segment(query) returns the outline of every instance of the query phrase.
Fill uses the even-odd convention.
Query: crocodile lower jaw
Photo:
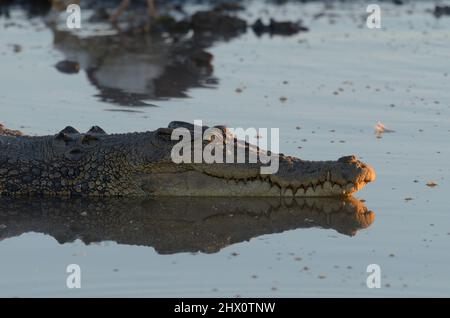
[[[364,187],[366,183],[361,183],[357,184],[349,183],[342,185],[328,181],[320,182],[306,186],[293,187],[293,186],[282,187],[260,178],[243,180],[219,178],[210,176],[196,172],[189,171],[187,172],[177,172],[176,175],[169,173],[157,173],[146,176],[142,186],[142,190],[150,195],[163,196],[250,196],[273,197],[327,197],[348,196]]]

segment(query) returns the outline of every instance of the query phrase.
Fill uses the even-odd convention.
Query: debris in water
[[[376,134],[377,138],[381,138],[381,135],[384,133],[392,133],[395,131],[391,129],[390,129],[384,125],[384,124],[379,121],[375,126],[375,136]]]
[[[439,185],[433,181],[429,181],[426,185],[429,187],[433,188]]]

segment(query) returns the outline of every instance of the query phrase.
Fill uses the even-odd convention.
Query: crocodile
[[[55,135],[43,136],[0,136],[0,195],[21,196],[29,195],[66,197],[79,196],[109,197],[118,196],[235,196],[316,197],[349,196],[376,178],[375,170],[370,166],[360,161],[354,156],[346,156],[334,161],[307,161],[295,157],[272,153],[229,135],[229,130],[223,126],[215,126],[223,135],[212,136],[208,139],[195,133],[196,128],[193,124],[181,122],[171,122],[168,127],[140,133],[108,134],[96,125],[84,134],[69,126]],[[174,163],[172,151],[181,141],[173,139],[173,134],[183,128],[193,137],[190,145],[194,150],[198,143],[205,149],[215,140],[227,143],[223,156],[232,148],[234,155],[234,163],[210,163],[205,160]],[[262,155],[278,161],[278,172],[271,174],[263,174],[261,168],[268,165],[261,160]],[[244,151],[247,160],[256,154],[258,159],[253,163],[249,160],[239,164],[236,156]],[[204,125],[201,130],[206,133],[210,128]]]
[[[122,245],[153,247],[157,253],[166,255],[186,252],[217,253],[225,247],[265,235],[300,229],[320,228],[326,230],[333,230],[343,235],[354,236],[361,230],[370,227],[376,217],[375,213],[367,208],[364,203],[354,198],[347,198],[343,200],[336,198],[294,198],[290,200],[286,198],[236,198],[232,200],[220,197],[136,198],[66,198],[0,197],[0,241],[30,233],[39,233],[52,236],[59,244],[67,244],[79,240],[87,245],[108,241],[112,241]]]

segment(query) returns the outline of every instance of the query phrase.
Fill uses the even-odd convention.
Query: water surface
[[[321,3],[269,5],[253,0],[246,12],[238,13],[251,22],[258,18],[302,19],[311,31],[288,37],[266,35],[258,37],[251,32],[223,41],[198,44],[189,39],[176,45],[160,40],[136,43],[134,49],[124,49],[120,37],[109,34],[94,40],[88,36],[64,34],[60,37],[44,25],[40,18],[26,19],[20,11],[13,11],[10,19],[0,18],[0,106],[0,119],[7,127],[31,134],[52,134],[69,124],[83,131],[97,124],[108,132],[144,131],[166,126],[170,121],[202,119],[206,125],[223,124],[233,127],[280,127],[281,152],[310,160],[336,159],[343,155],[355,154],[376,168],[379,179],[357,194],[374,218],[363,227],[344,218],[344,224],[353,225],[351,235],[321,214],[306,214],[290,206],[292,215],[273,213],[261,222],[251,217],[265,215],[268,206],[249,202],[236,206],[234,201],[194,203],[193,208],[164,216],[165,207],[150,206],[162,224],[142,227],[154,221],[140,203],[128,214],[110,207],[101,208],[98,215],[82,203],[67,204],[42,202],[2,204],[0,216],[0,296],[174,296],[276,297],[325,296],[450,296],[450,277],[448,273],[450,236],[449,203],[449,106],[448,73],[450,17],[436,19],[428,10],[435,6],[430,0],[401,6],[382,3],[382,30],[369,30],[364,25],[365,5],[361,3],[337,4],[327,8]],[[213,54],[211,65],[191,68],[191,63],[175,58],[185,55],[187,45]],[[65,286],[67,264],[79,264],[82,269],[82,289],[69,291]],[[368,289],[366,268],[369,264],[379,264],[382,270],[382,289]],[[69,57],[78,59],[82,67],[78,74],[68,75],[57,71],[54,64]],[[379,121],[396,131],[376,138],[373,126]],[[187,248],[171,247],[170,242],[195,244]],[[226,219],[240,208],[244,207],[244,216]],[[130,221],[136,222],[137,236],[132,239]],[[225,221],[207,218],[212,209]],[[115,231],[108,233],[108,222],[119,225]],[[433,180],[439,186],[432,188],[425,184]],[[90,41],[105,41],[100,45],[90,45]],[[14,43],[21,46],[20,52],[15,52]],[[112,49],[104,54],[104,46]],[[168,84],[176,78],[177,85]]]

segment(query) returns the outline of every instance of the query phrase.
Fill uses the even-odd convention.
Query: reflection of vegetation
[[[218,41],[226,41],[242,34],[247,28],[246,21],[219,11],[212,10],[196,12],[191,16],[178,21],[170,16],[161,16],[152,23],[151,32],[144,32],[139,24],[141,20],[137,17],[126,23],[126,27],[119,30],[119,34],[111,35],[96,35],[85,38],[81,38],[67,31],[60,30],[54,25],[50,26],[54,33],[54,43],[56,48],[64,53],[68,62],[57,65],[69,65],[74,63],[80,66],[86,73],[90,82],[100,91],[96,96],[103,101],[124,106],[148,106],[147,100],[157,100],[171,98],[181,98],[188,97],[187,92],[190,88],[201,87],[213,87],[218,81],[213,77],[212,54],[204,51]],[[107,22],[107,14],[93,14],[96,18]],[[65,73],[75,73],[70,71],[57,67]]]
[[[103,241],[114,241],[120,244],[148,246],[153,247],[161,254],[170,254],[184,252],[195,252],[214,253],[229,245],[249,240],[258,236],[302,228],[318,227],[335,230],[346,235],[355,235],[357,231],[370,226],[374,220],[374,213],[367,210],[363,203],[355,199],[342,200],[336,199],[299,199],[283,201],[278,198],[205,198],[166,198],[141,200],[119,199],[86,199],[0,198],[0,222],[3,226],[0,230],[0,239],[17,236],[27,232],[36,232],[51,235],[61,244],[80,239],[86,244]]]
[[[18,6],[27,13],[27,17],[42,16],[48,14],[51,8],[51,1],[39,0],[21,0],[23,1],[17,0],[0,0],[0,16],[4,16],[9,17],[12,6]]]
[[[213,76],[212,55],[204,50],[212,41],[198,41],[198,38],[181,40],[169,45],[161,37],[146,35],[123,35],[94,36],[86,38],[80,38],[68,32],[62,31],[54,31],[54,44],[57,49],[63,52],[67,60],[78,63],[85,71],[90,82],[99,90],[98,97],[103,101],[124,106],[149,106],[144,100],[155,100],[188,97],[187,92],[190,88],[199,87],[210,87],[218,82]]]
[[[64,24],[59,31],[54,14],[56,9],[44,19],[54,33],[54,43],[56,48],[65,54],[67,60],[57,63],[56,68],[65,74],[75,74],[84,69],[88,79],[99,91],[96,95],[101,101],[122,106],[155,106],[147,101],[174,98],[186,98],[191,88],[203,87],[214,87],[219,81],[213,77],[212,55],[205,51],[217,41],[226,41],[234,38],[247,31],[247,22],[232,13],[244,9],[240,4],[229,2],[215,5],[213,10],[198,11],[190,15],[185,12],[181,4],[175,9],[180,13],[177,18],[169,14],[159,16],[151,20],[151,26],[148,30],[148,15],[146,10],[135,9],[117,25],[118,34],[103,36],[97,34],[86,38],[80,38],[74,33],[70,33]],[[0,0],[1,10],[7,14],[13,5],[23,8],[30,15],[45,15],[51,8],[50,1],[28,1]],[[92,22],[109,23],[110,10],[117,4],[113,1],[86,1],[80,3],[85,7],[90,8],[90,18],[85,20],[86,25]],[[298,25],[290,22],[278,23],[272,21],[268,27],[259,22],[256,34],[265,32],[287,34],[298,32]],[[165,2],[166,7],[172,2]],[[141,19],[144,15],[147,19]]]

